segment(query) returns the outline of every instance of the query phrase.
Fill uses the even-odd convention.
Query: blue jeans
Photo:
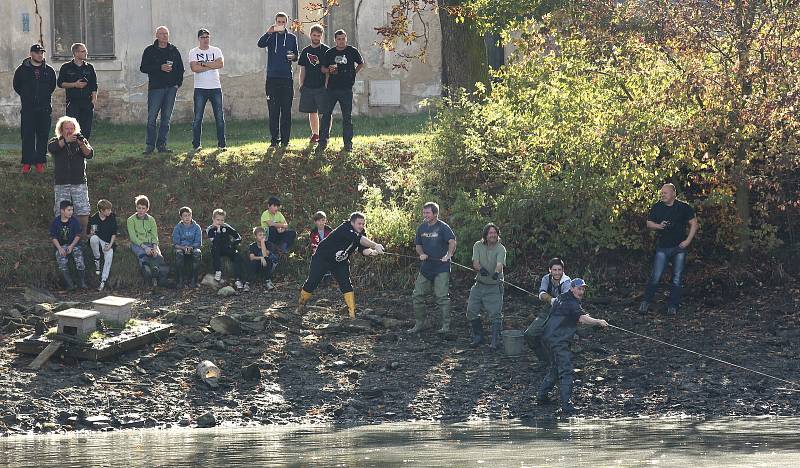
[[[217,146],[221,148],[226,147],[225,134],[225,124],[223,106],[223,96],[221,88],[211,89],[194,88],[194,118],[192,123],[193,137],[193,148],[199,147],[201,143],[202,125],[206,104],[209,100],[211,103],[216,125],[217,137]]]
[[[333,111],[338,101],[342,115],[343,140],[345,146],[352,146],[352,142],[354,133],[352,121],[352,108],[353,94],[352,89],[326,89],[326,105],[325,109],[321,109],[322,114],[320,126],[320,138],[319,143],[324,146],[328,142]]]
[[[168,88],[154,89],[148,91],[148,108],[147,129],[146,146],[151,147],[164,148],[167,144],[167,138],[170,127],[170,121],[174,106],[178,87],[174,86]],[[156,119],[160,113],[160,125],[158,128],[158,134],[156,139]]]
[[[682,288],[681,281],[686,258],[686,251],[679,247],[668,247],[666,248],[657,248],[654,257],[652,274],[646,287],[644,301],[648,302],[652,302],[661,277],[668,262],[672,261],[673,271],[671,285],[671,290],[668,305],[677,308],[680,304],[681,300]]]

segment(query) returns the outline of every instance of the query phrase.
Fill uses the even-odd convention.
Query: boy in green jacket
[[[140,195],[135,198],[136,214],[130,216],[127,220],[127,228],[132,250],[137,257],[141,271],[146,283],[152,282],[152,286],[156,287],[166,279],[167,273],[166,265],[158,244],[157,224],[154,218],[148,214],[150,202],[146,195]]]

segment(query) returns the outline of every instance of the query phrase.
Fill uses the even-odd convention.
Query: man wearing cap
[[[564,416],[572,415],[575,410],[571,401],[573,381],[573,375],[572,354],[569,345],[576,331],[577,323],[607,327],[608,323],[604,320],[591,318],[582,308],[580,303],[584,296],[587,285],[581,277],[571,280],[569,291],[558,296],[554,302],[549,318],[545,325],[542,340],[549,358],[549,367],[536,395],[536,400],[540,403],[545,403],[549,401],[549,394],[558,380],[561,409]]]
[[[13,79],[13,88],[20,97],[21,107],[22,173],[28,173],[34,164],[37,173],[44,172],[48,139],[51,123],[51,97],[56,87],[56,74],[54,69],[45,62],[44,54],[46,51],[41,44],[33,44],[30,48],[30,55],[16,68]]]

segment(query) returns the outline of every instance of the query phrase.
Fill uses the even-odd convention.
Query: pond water
[[[87,467],[173,467],[306,466],[537,466],[716,466],[767,467],[800,466],[800,418],[763,418],[698,420],[688,419],[653,419],[486,422],[443,424],[409,422],[342,428],[331,426],[292,426],[200,429],[134,430],[104,433],[87,432],[64,435],[11,437],[0,440],[0,467]]]

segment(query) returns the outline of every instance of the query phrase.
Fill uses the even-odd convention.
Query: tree
[[[487,88],[489,84],[488,61],[484,38],[472,17],[459,16],[462,0],[438,0],[438,9],[442,35],[442,60],[443,64],[442,77],[442,84],[453,90],[464,89],[468,92],[476,91],[476,83],[481,83]]]

